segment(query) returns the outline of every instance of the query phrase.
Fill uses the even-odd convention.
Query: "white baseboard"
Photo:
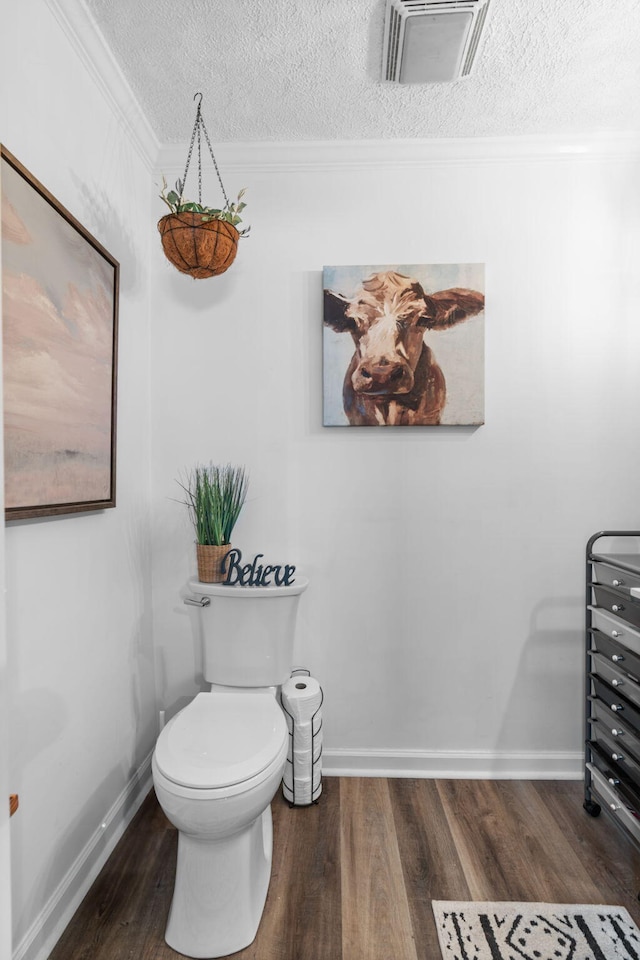
[[[58,940],[150,790],[152,785],[151,752],[133,775],[112,806],[103,822],[95,831],[14,951],[12,960],[46,960]]]
[[[324,749],[322,756],[322,771],[325,776],[393,777],[458,779],[462,778],[473,779],[580,780],[583,776],[584,754],[572,751],[554,752],[528,751],[519,753],[496,751],[429,751],[407,750],[385,751],[366,749]]]

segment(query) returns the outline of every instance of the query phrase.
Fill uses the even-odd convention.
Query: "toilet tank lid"
[[[268,692],[243,693],[231,692],[199,693],[191,703],[167,724],[158,738],[155,752],[156,762],[162,774],[176,783],[195,788],[215,788],[241,783],[259,774],[272,763],[280,751],[288,735],[285,718],[273,694]]]
[[[290,586],[268,586],[264,587],[228,585],[223,583],[206,583],[196,579],[190,580],[188,584],[190,592],[201,595],[223,597],[234,599],[280,598],[302,594],[309,584],[309,578],[299,575]]]

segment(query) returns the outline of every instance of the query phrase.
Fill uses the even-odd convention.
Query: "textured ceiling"
[[[174,0],[84,0],[162,144],[189,140],[195,116],[194,93],[203,92],[202,113],[213,142],[458,137],[475,137],[594,132],[640,131],[640,0],[494,0],[481,52],[472,77],[454,83],[414,86],[390,84],[380,81],[385,0]]]

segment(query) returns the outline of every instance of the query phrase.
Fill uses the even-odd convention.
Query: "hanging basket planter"
[[[201,113],[202,93],[197,93],[194,98],[199,100],[183,178],[177,181],[174,190],[170,190],[164,180],[160,197],[170,209],[170,213],[161,218],[158,224],[163,250],[169,261],[181,272],[189,275],[196,279],[203,279],[223,274],[235,260],[240,237],[248,234],[250,228],[238,229],[242,212],[246,205],[242,200],[244,189],[239,192],[236,202],[229,202]],[[202,205],[202,174],[201,141],[202,133],[205,137],[224,200],[224,206],[218,209]],[[194,146],[197,140],[198,158],[198,203],[183,200],[184,189]]]
[[[204,279],[222,274],[231,266],[236,256],[240,234],[233,225],[224,220],[208,219],[205,215],[193,212],[181,212],[164,216],[158,224],[163,249],[167,258],[180,272],[191,275],[194,279]]]

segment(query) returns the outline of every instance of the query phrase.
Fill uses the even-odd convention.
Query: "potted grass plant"
[[[209,464],[197,464],[187,474],[184,481],[178,481],[186,495],[185,502],[195,531],[199,579],[203,582],[221,582],[225,577],[222,568],[224,558],[231,549],[231,535],[245,502],[248,488],[248,474],[243,466]]]

